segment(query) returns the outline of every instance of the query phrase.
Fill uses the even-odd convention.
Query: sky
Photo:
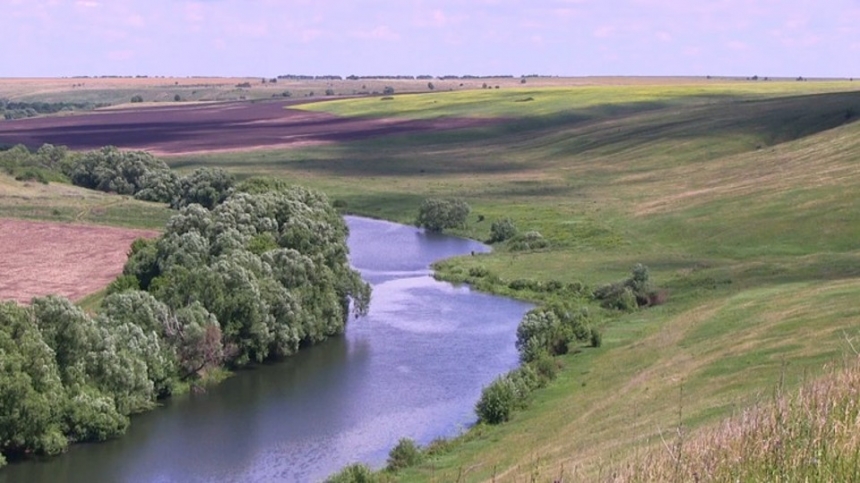
[[[666,75],[860,77],[860,0],[0,0],[0,77],[103,75],[226,76],[273,76],[285,74],[333,75],[547,75],[570,76],[611,75]]]

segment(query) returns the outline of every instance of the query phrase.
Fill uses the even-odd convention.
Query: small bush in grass
[[[549,242],[537,231],[530,231],[520,234],[519,234],[508,240],[508,248],[512,251],[523,251],[536,250],[546,248],[549,246]]]
[[[531,364],[531,365],[536,373],[545,383],[555,379],[560,369],[559,363],[556,359],[545,352],[542,352]]]
[[[602,343],[602,334],[597,328],[592,328],[590,336],[590,343],[592,347],[597,348],[601,347]]]
[[[363,464],[353,464],[344,468],[339,472],[329,477],[326,481],[326,483],[375,483],[379,481],[379,479],[369,467]]]
[[[389,453],[387,464],[388,471],[394,471],[419,464],[423,456],[420,449],[412,439],[406,438],[401,438],[398,443]]]
[[[131,98],[131,103],[142,103],[143,101],[143,100],[142,96],[138,95],[136,95]]]
[[[490,274],[489,270],[483,266],[478,266],[469,268],[469,276],[476,278],[481,278],[486,276]]]
[[[490,233],[490,237],[488,241],[490,243],[502,242],[512,238],[517,234],[517,230],[513,222],[510,218],[505,218],[503,219],[497,220],[492,223]]]
[[[640,263],[633,267],[631,277],[622,281],[605,285],[596,289],[592,294],[595,299],[600,301],[604,307],[628,311],[634,310],[639,307],[664,304],[669,294],[664,290],[655,290],[651,283],[648,268]]]
[[[435,456],[447,453],[452,447],[452,443],[447,439],[439,437],[433,440],[425,447],[424,453],[429,456]]]

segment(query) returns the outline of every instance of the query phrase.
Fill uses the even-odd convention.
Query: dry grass
[[[0,219],[0,244],[3,248],[3,256],[0,260],[0,273],[4,274],[0,282],[0,299],[9,299],[24,303],[28,302],[32,297],[57,294],[76,300],[86,296],[103,288],[121,273],[132,241],[137,238],[157,236],[157,232],[77,224],[53,223]]]
[[[832,369],[827,376],[801,387],[799,391],[787,394],[778,388],[771,401],[751,408],[713,428],[687,439],[683,427],[679,427],[653,451],[609,477],[608,481],[619,483],[652,482],[749,482],[758,481],[781,482],[843,482],[860,480],[860,364],[855,360],[840,369]]]

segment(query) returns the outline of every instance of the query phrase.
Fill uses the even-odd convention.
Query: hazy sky
[[[237,0],[0,0],[0,76],[146,75],[232,75],[273,76],[281,74],[447,74],[656,75],[829,76],[860,77],[860,0]]]

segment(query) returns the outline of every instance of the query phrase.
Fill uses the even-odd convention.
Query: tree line
[[[53,114],[64,111],[87,110],[91,110],[109,105],[105,103],[81,102],[23,102],[0,99],[0,116],[6,120],[12,120],[38,116],[44,114]]]

